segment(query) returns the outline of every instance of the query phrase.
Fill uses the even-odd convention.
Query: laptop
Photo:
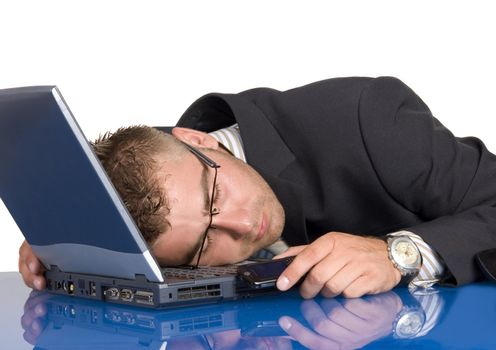
[[[280,328],[278,320],[283,316],[289,316],[303,324],[305,320],[299,311],[300,305],[291,297],[280,300],[258,298],[244,303],[229,303],[202,305],[190,310],[179,309],[153,310],[114,304],[95,302],[83,299],[77,299],[59,295],[51,295],[32,305],[42,304],[46,313],[42,316],[44,328],[36,339],[36,349],[62,349],[73,348],[75,343],[81,348],[89,347],[107,349],[147,349],[192,348],[210,349],[207,338],[221,338],[225,336],[232,341],[236,333],[240,338],[236,348],[242,345],[253,349],[258,342],[266,344],[275,338],[284,337],[289,341],[287,333]],[[36,294],[31,298],[35,299],[40,297]],[[292,348],[298,347],[295,342]]]
[[[150,250],[60,93],[56,86],[36,86],[0,90],[0,197],[36,254],[46,268],[47,292],[122,304],[158,308],[182,306],[216,302],[276,292],[275,280],[287,263],[276,265],[277,271],[262,264],[246,264],[222,267],[201,267],[195,270],[178,267],[161,268],[150,252]],[[268,273],[270,278],[254,278]]]

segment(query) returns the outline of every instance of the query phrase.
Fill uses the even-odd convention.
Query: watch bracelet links
[[[413,280],[419,275],[422,265],[423,260],[422,253],[418,246],[409,234],[388,234],[380,237],[380,238],[385,241],[387,245],[388,257],[392,264],[401,274],[401,278],[397,286],[408,287]],[[389,240],[393,238],[397,238],[398,237],[406,237],[416,248],[419,254],[420,258],[420,264],[419,268],[416,272],[410,273],[406,273],[402,272],[400,268],[398,263],[393,260],[392,254],[390,250]]]

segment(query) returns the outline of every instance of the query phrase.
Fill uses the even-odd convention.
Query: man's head
[[[219,265],[241,261],[256,251],[272,243],[280,236],[284,223],[284,212],[274,193],[258,173],[248,165],[233,156],[208,134],[191,129],[174,128],[171,136],[152,128],[139,126],[120,129],[112,135],[108,133],[94,142],[93,146],[104,167],[159,262],[164,265],[194,264],[198,255],[204,232],[209,222],[208,204],[213,200],[216,211],[202,254],[200,263],[204,265]],[[210,198],[215,170],[205,166],[182,142],[197,148],[219,165],[214,198]]]

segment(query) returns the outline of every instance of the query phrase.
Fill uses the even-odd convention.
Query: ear
[[[192,129],[179,127],[172,128],[172,135],[181,141],[186,143],[192,146],[204,148],[208,148],[216,150],[219,148],[219,144],[215,138],[204,132]]]

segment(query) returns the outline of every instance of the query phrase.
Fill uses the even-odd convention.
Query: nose
[[[225,232],[229,234],[235,239],[241,239],[245,236],[251,233],[255,228],[255,222],[252,218],[250,210],[244,209],[234,209],[236,210],[222,211],[221,209],[220,213],[214,216],[212,225],[218,230]]]

